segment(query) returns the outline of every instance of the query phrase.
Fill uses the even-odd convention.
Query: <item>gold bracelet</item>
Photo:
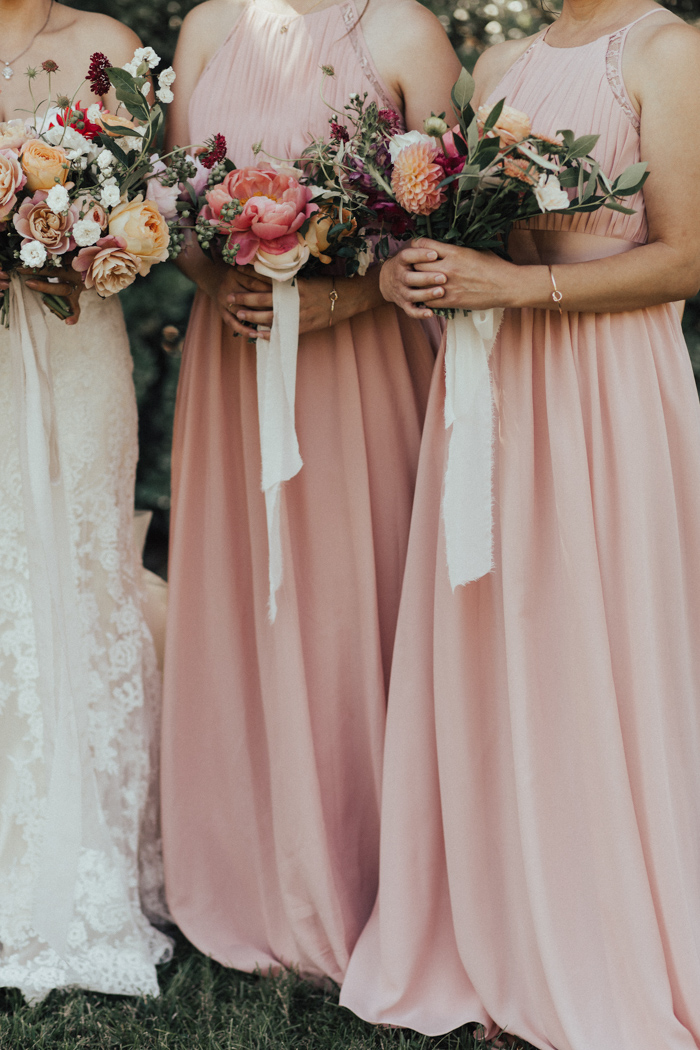
[[[558,290],[551,264],[548,267],[553,289],[551,296],[552,300],[556,303],[560,316],[562,316],[562,311],[561,302],[563,298],[562,292]]]
[[[332,278],[332,289],[329,294],[330,304],[329,327],[333,326],[333,316],[336,303],[339,297],[337,292],[335,288],[335,278]]]

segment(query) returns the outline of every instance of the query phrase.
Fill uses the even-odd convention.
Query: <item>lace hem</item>
[[[360,65],[366,78],[372,86],[384,105],[393,111],[397,109],[395,101],[391,98],[378,73],[368,53],[365,41],[354,4],[351,0],[342,6],[342,17]]]
[[[606,75],[613,95],[634,128],[638,131],[640,127],[640,119],[632,105],[626,90],[622,74],[622,55],[625,41],[629,27],[625,27],[610,37],[606,54]]]

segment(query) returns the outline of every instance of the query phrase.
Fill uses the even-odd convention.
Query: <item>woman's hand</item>
[[[448,309],[482,310],[513,305],[512,292],[521,273],[520,268],[489,251],[477,251],[423,238],[414,242],[414,250],[432,250],[437,256],[436,261],[419,262],[414,264],[421,277],[432,278],[436,284],[444,282],[444,288],[439,289],[440,301],[438,307]]]
[[[1,270],[0,271],[0,292],[4,292],[8,290],[10,285],[10,278],[8,274]]]
[[[81,274],[71,268],[53,268],[45,270],[25,269],[19,268],[17,273],[30,277],[26,282],[28,288],[40,294],[59,297],[65,300],[70,311],[64,322],[70,326],[74,325],[78,322],[81,311],[79,299],[84,287]],[[49,277],[56,279],[49,281]]]
[[[421,242],[414,242],[413,246],[400,252],[382,265],[380,275],[380,287],[383,298],[398,305],[409,317],[420,319],[432,317],[432,311],[426,307],[430,302],[444,297],[445,274],[431,269],[419,273],[414,267],[419,265],[428,266],[436,265],[439,258],[438,252],[432,246],[432,242],[424,242],[431,247],[423,247]]]
[[[223,321],[234,333],[252,339],[261,338],[269,338],[269,332],[257,332],[255,326],[271,327],[273,315],[271,282],[266,278],[260,276],[250,267],[233,266],[223,263],[213,263],[201,276],[198,281],[200,288],[207,293],[217,307]]]

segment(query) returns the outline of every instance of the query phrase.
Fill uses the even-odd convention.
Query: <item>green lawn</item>
[[[488,1050],[489,1045],[466,1028],[435,1040],[406,1031],[373,1028],[337,1005],[337,990],[324,992],[290,974],[277,978],[261,978],[222,968],[181,940],[172,962],[161,968],[161,998],[137,1000],[77,992],[53,994],[38,1007],[28,1007],[16,991],[0,991],[0,1049],[5,1050],[123,1050],[256,1050],[459,1050]]]

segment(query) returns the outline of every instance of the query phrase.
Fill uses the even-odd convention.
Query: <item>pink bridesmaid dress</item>
[[[163,808],[167,894],[174,919],[194,945],[226,965],[249,971],[289,965],[308,975],[340,980],[376,896],[379,846],[379,799],[387,690],[421,435],[435,355],[422,328],[388,305],[300,338],[295,423],[304,467],[282,490],[283,578],[275,624],[268,622],[268,551],[258,426],[255,346],[225,329],[211,300],[199,293],[188,330],[177,407],[173,465],[174,492],[163,748]],[[323,91],[340,114],[351,92],[365,92],[382,107],[394,107],[365,46],[353,0],[292,21],[251,2],[205,70],[191,100],[191,142],[222,132],[238,167],[257,163],[251,146],[259,141],[274,158],[297,158],[312,136],[327,135],[330,110],[321,99],[322,64],[335,67]]]
[[[434,1036],[471,1021],[516,1034],[545,1050],[697,1050],[700,1039],[700,408],[678,316],[672,304],[614,314],[558,313],[531,309],[507,312],[492,360],[497,416],[494,498],[496,570],[452,594],[448,580],[440,505],[446,446],[442,357],[437,364],[426,419],[389,697],[378,902],[350,963],[340,1001],[367,1020],[407,1026]],[[558,50],[541,35],[510,69],[492,96],[528,113],[539,132],[603,133],[595,150],[605,170],[617,172],[639,158],[639,122],[619,72],[627,28],[584,46]],[[544,216],[513,242],[550,263],[601,257],[645,243],[647,229],[641,196],[631,217],[607,210],[574,217]]]

